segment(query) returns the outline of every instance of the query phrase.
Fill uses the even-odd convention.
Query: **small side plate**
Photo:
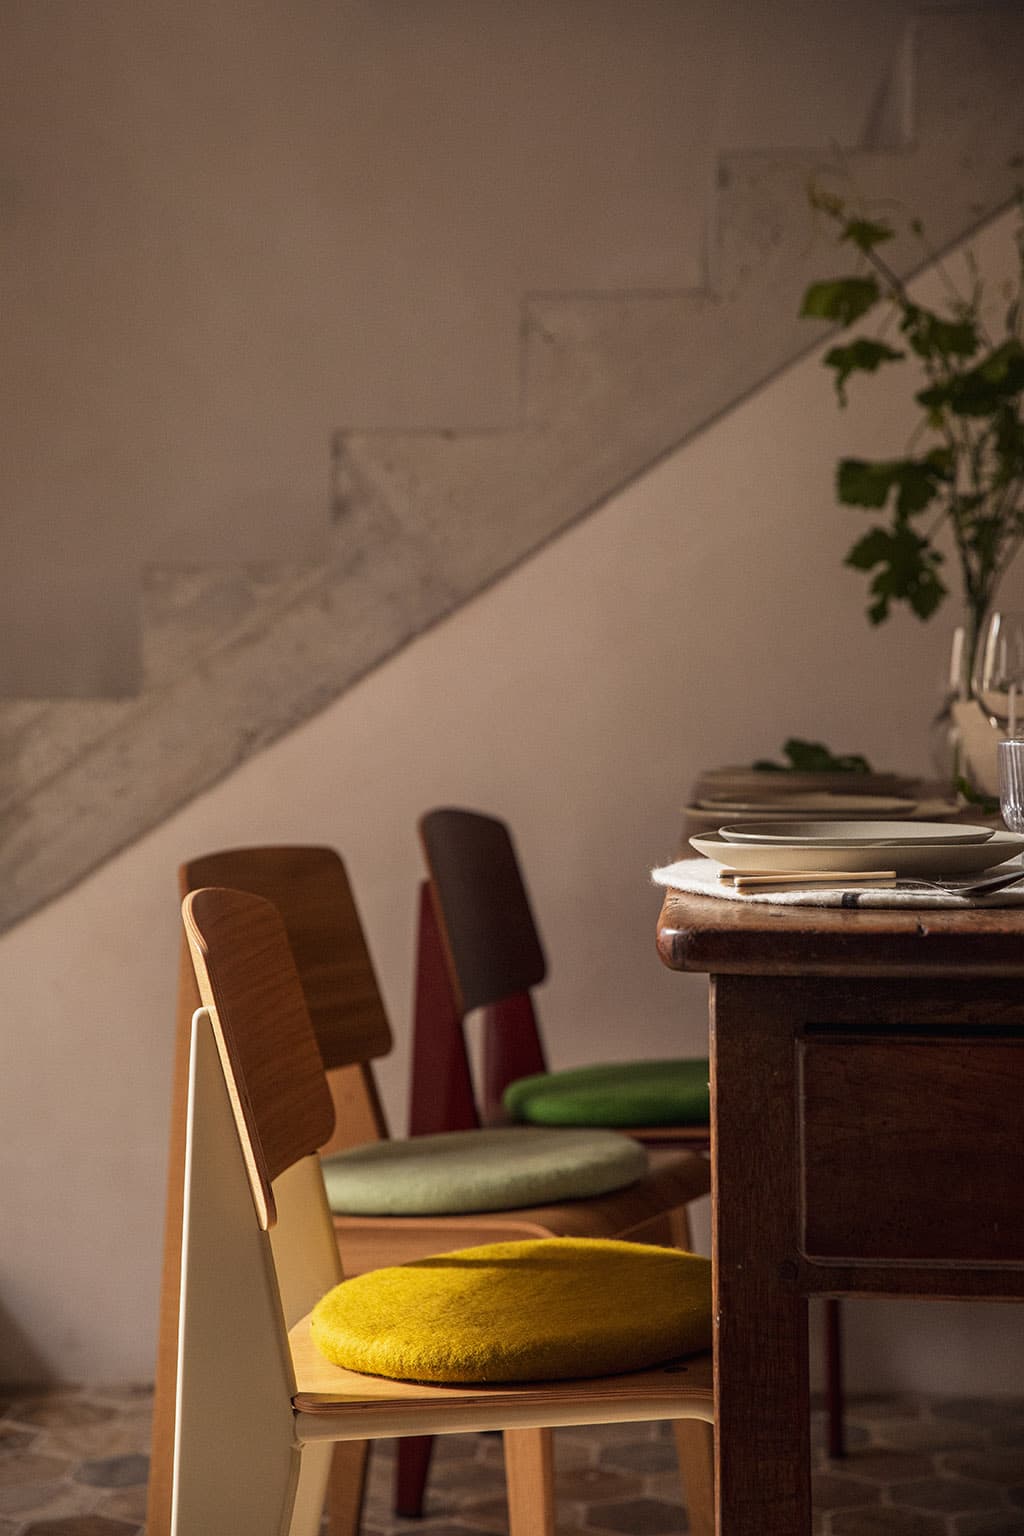
[[[883,867],[878,865],[879,851],[877,846],[842,846],[729,843],[716,834],[690,837],[690,844],[700,853],[723,866],[770,872],[808,871],[893,869],[898,876],[930,878],[974,874],[996,866],[1024,851],[1024,837],[1005,831],[995,831],[986,842],[970,844],[930,844],[912,843],[885,846]]]
[[[920,821],[862,821],[814,820],[764,821],[747,820],[719,827],[719,834],[726,842],[763,844],[776,843],[789,845],[862,846],[884,847],[920,843],[948,845],[986,842],[992,837],[994,828],[983,825]]]

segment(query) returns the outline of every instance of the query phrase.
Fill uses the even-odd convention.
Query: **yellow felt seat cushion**
[[[711,1267],[707,1259],[673,1249],[604,1239],[550,1238],[469,1248],[367,1273],[337,1285],[313,1308],[312,1337],[319,1351],[335,1364],[368,1374],[412,1381],[453,1384],[571,1379],[639,1370],[711,1347]]]

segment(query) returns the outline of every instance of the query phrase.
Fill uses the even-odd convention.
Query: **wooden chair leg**
[[[369,1441],[351,1441],[334,1444],[325,1503],[328,1520],[328,1536],[358,1536],[369,1456]]]
[[[692,1536],[715,1536],[714,1463],[714,1426],[693,1420],[675,1420],[673,1427],[685,1506],[687,1511],[688,1529]]]
[[[842,1344],[840,1302],[835,1298],[826,1298],[824,1305],[826,1401],[828,1454],[831,1459],[843,1459],[846,1453],[845,1440]]]
[[[417,1518],[422,1516],[426,1483],[432,1454],[433,1436],[410,1436],[396,1440],[396,1455],[394,1497],[394,1512],[400,1516]]]
[[[714,1433],[712,1425],[692,1420],[676,1420],[673,1426],[683,1494],[691,1536],[715,1536],[714,1460]],[[666,1242],[685,1251],[691,1251],[692,1241],[687,1207],[682,1207],[670,1213],[668,1220],[669,1232]]]
[[[555,1536],[555,1504],[552,1430],[539,1429],[504,1430],[504,1449],[509,1519],[509,1536]]]

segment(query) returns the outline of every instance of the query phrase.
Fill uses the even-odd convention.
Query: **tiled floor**
[[[843,1465],[830,1464],[817,1451],[816,1528],[820,1536],[1024,1536],[1024,1399],[993,1400],[881,1398],[852,1400],[848,1414],[850,1453]],[[147,1388],[129,1386],[25,1395],[0,1400],[0,1536],[140,1536],[144,1514],[150,1398]],[[560,1536],[660,1535],[686,1531],[671,1438],[664,1425],[566,1429],[556,1433]],[[500,1440],[495,1436],[458,1436],[439,1441],[425,1521],[402,1521],[390,1516],[391,1453],[386,1445],[375,1447],[364,1524],[365,1536],[496,1536],[506,1530]]]

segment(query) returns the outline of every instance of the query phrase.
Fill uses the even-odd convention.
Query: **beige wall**
[[[704,983],[663,971],[652,947],[658,899],[647,870],[674,855],[685,793],[699,767],[772,753],[790,732],[866,753],[877,766],[927,770],[926,740],[953,611],[925,626],[903,616],[875,631],[863,620],[864,583],[839,563],[863,515],[834,508],[830,478],[840,452],[899,449],[909,419],[896,376],[867,385],[845,415],[836,410],[817,358],[808,357],[494,589],[386,664],[350,693],[0,941],[6,1044],[0,1110],[4,1242],[0,1259],[0,1378],[48,1370],[70,1378],[149,1375],[153,1353],[177,942],[174,871],[180,859],[212,847],[260,841],[324,841],[338,846],[349,865],[399,1043],[380,1075],[393,1126],[403,1126],[416,886],[421,873],[414,821],[432,803],[459,802],[500,813],[515,827],[553,968],[538,1001],[554,1064],[701,1049],[705,1040]],[[916,1309],[911,1320],[879,1303],[852,1310],[856,1374],[876,1385],[1018,1389],[1024,1354],[1019,1318],[1009,1309]],[[997,273],[1011,257],[1005,221],[983,240],[983,267]]]
[[[138,567],[145,561],[316,559],[328,529],[331,434],[339,428],[493,430],[515,423],[520,403],[520,302],[525,289],[673,289],[702,283],[718,130],[754,144],[858,142],[894,52],[903,5],[864,0],[822,23],[805,0],[774,4],[770,22],[736,0],[429,0],[220,0],[211,7],[115,0],[7,0],[0,37],[0,330],[5,556],[0,582],[8,635],[0,657],[0,695],[25,698],[138,690]],[[750,90],[749,66],[768,60],[757,90]]]

